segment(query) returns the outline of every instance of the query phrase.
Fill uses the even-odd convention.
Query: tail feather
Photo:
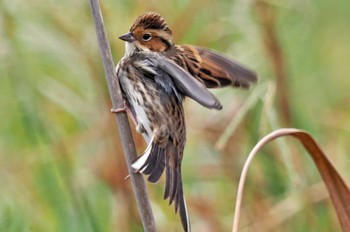
[[[178,197],[177,193],[178,191],[179,183],[178,185],[179,179],[179,177],[175,170],[174,172],[176,172],[172,174],[173,179],[170,181],[173,181],[169,184],[171,185],[170,190],[171,194],[170,195],[169,202],[170,206],[172,204],[175,199],[176,201],[176,197]]]
[[[177,164],[175,168],[171,168],[169,164],[169,158],[167,158],[166,161],[166,178],[164,195],[164,199],[168,199],[169,197],[169,205],[175,202],[175,212],[176,214],[179,210],[179,213],[181,220],[182,225],[185,231],[188,232],[190,231],[190,221],[183,191],[183,189],[181,171],[181,163]]]
[[[144,153],[134,160],[131,166],[134,172],[142,172],[143,168],[144,169],[148,162],[149,158],[151,156],[152,146],[153,137],[151,141],[149,144],[144,152]]]
[[[175,213],[180,212],[179,213],[184,231],[189,232],[190,230],[190,223],[186,204],[183,191],[181,173],[181,164],[178,160],[179,154],[175,153],[178,151],[169,145],[163,148],[154,143],[152,139],[149,145],[144,153],[134,161],[132,165],[131,165],[135,172],[140,172],[146,175],[149,175],[148,180],[152,183],[157,182],[160,178],[165,168],[166,171],[166,176],[164,194],[164,199],[169,199],[169,206],[175,201]]]
[[[170,157],[167,157],[166,160],[166,177],[164,195],[164,199],[168,199],[169,197],[169,205],[171,205],[173,203],[174,199],[177,195],[176,195],[178,187],[178,183],[179,177],[177,168],[173,169],[175,168],[170,167],[169,160],[170,162]]]
[[[164,158],[160,157],[161,149],[157,146],[152,146],[150,153],[150,154],[144,165],[144,167],[145,168],[141,169],[143,174],[147,175],[151,174],[154,169],[157,169],[157,165],[159,161],[160,160]]]
[[[145,152],[135,160],[131,166],[132,167],[134,172],[141,172],[142,174],[149,175],[148,180],[152,183],[153,183],[157,182],[160,178],[164,170],[165,166],[165,148],[162,148],[155,144],[152,139],[149,146],[147,148]]]
[[[174,188],[176,189],[176,192],[172,193],[175,194],[174,197],[173,201],[175,202],[175,213],[179,212],[180,217],[181,221],[184,231],[188,232],[191,231],[190,226],[190,221],[189,217],[186,203],[183,191],[182,180],[181,175],[181,171],[176,171],[176,179],[178,182]],[[175,184],[175,183],[171,183],[171,184]],[[172,203],[171,201],[170,205]]]
[[[170,194],[170,183],[169,185],[171,178],[171,171],[169,165],[169,160],[167,159],[166,158],[165,163],[166,175],[164,191],[164,197],[162,198],[166,199],[169,198]]]
[[[179,208],[179,206],[181,202],[181,196],[183,196],[182,183],[179,183],[177,191],[178,191],[175,196],[175,200],[174,198],[175,204],[175,213],[177,213]],[[181,180],[180,178],[180,182],[182,182]]]
[[[189,217],[186,203],[182,187],[182,182],[179,186],[175,207],[175,211],[176,213],[179,209],[179,213],[181,220],[182,225],[185,231],[187,232],[191,231],[190,225],[190,221]]]
[[[165,168],[165,162],[164,153],[164,149],[160,149],[158,153],[158,157],[155,165],[151,172],[149,173],[148,182],[149,180],[152,184],[153,183],[157,182],[160,178]]]

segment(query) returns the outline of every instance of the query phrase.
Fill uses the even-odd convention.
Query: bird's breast
[[[138,132],[141,132],[147,141],[150,141],[155,131],[161,131],[165,138],[184,135],[184,119],[182,102],[183,98],[177,91],[174,84],[168,74],[159,72],[146,62],[130,61],[130,58],[126,63],[118,65],[120,68],[117,72],[125,98],[128,102],[128,104],[138,123],[137,128]]]
[[[137,127],[138,132],[142,133],[146,140],[146,141],[150,141],[152,134],[152,130],[151,121],[147,112],[144,96],[146,94],[141,82],[127,76],[129,75],[125,70],[119,76],[122,89],[127,100],[128,104],[131,109],[131,111],[136,119],[138,124]]]

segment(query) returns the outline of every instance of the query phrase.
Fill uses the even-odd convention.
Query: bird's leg
[[[111,110],[112,113],[116,113],[127,112],[129,111],[128,107],[129,108],[127,103],[125,99],[123,99],[123,106],[122,108],[118,108],[116,109],[112,107]]]
[[[126,112],[131,118],[135,126],[139,125],[138,124],[138,123],[135,117],[132,113],[129,107],[127,102],[124,99],[123,103],[123,107],[115,109],[116,108],[112,108],[111,111],[113,113],[119,113]]]

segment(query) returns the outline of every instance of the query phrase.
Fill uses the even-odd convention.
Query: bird
[[[125,44],[125,54],[116,66],[116,70],[124,100],[124,107],[119,109],[111,109],[115,113],[127,111],[135,123],[137,132],[142,134],[148,145],[144,152],[134,160],[131,166],[132,172],[147,175],[150,183],[157,183],[165,170],[164,199],[169,199],[169,205],[175,203],[175,213],[179,212],[183,230],[187,232],[191,230],[189,215],[183,189],[181,170],[181,165],[185,147],[186,135],[185,114],[183,104],[186,97],[190,98],[209,109],[221,110],[222,106],[220,102],[208,89],[228,86],[246,88],[257,81],[257,74],[230,58],[215,51],[202,47],[190,45],[178,45],[174,43],[172,32],[164,18],[157,12],[147,12],[137,18],[127,33],[119,37]]]

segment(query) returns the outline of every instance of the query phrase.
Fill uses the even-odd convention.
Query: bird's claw
[[[127,112],[127,109],[125,105],[121,108],[116,108],[118,109],[114,108],[111,108],[111,112],[114,113],[118,113]]]

